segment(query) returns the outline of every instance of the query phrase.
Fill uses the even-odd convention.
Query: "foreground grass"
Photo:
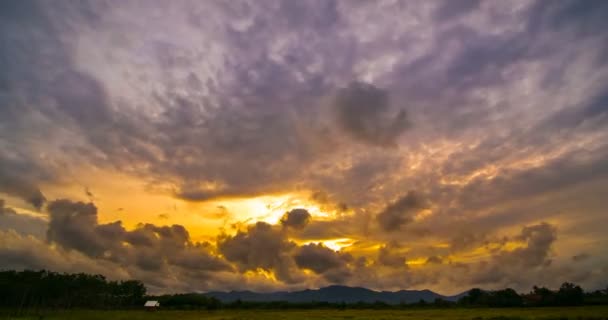
[[[80,310],[47,312],[40,316],[25,316],[17,317],[0,314],[0,319],[41,320],[59,320],[67,319],[78,320],[82,319],[91,320],[159,320],[163,319],[172,320],[192,320],[199,319],[222,320],[277,320],[322,319],[326,320],[341,319],[356,320],[373,319],[384,320],[401,319],[422,320],[445,319],[488,320],[543,319],[547,320],[554,319],[608,319],[608,306],[594,306],[590,307],[529,308],[491,309],[487,308],[473,309],[419,309],[397,310],[230,310],[208,311],[173,311],[165,310],[153,312],[139,311],[112,311]]]

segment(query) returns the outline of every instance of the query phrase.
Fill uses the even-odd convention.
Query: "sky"
[[[51,1],[7,0],[0,5],[0,269],[36,269],[103,274],[110,279],[141,279],[151,292],[193,292],[216,290],[296,290],[338,284],[382,290],[430,289],[447,295],[476,287],[490,289],[510,287],[526,293],[534,284],[555,287],[567,280],[589,289],[606,288],[608,275],[608,32],[608,0],[480,1],[315,1],[213,1]]]

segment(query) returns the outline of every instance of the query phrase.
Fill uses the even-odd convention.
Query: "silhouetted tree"
[[[42,308],[125,308],[143,305],[144,299],[159,300],[162,307],[180,309],[205,309],[212,310],[221,308],[236,309],[331,309],[380,309],[422,307],[449,307],[454,303],[438,298],[432,303],[422,300],[409,304],[403,301],[398,305],[390,305],[382,301],[349,303],[342,302],[334,303],[323,301],[315,301],[300,303],[294,303],[285,301],[257,302],[236,300],[235,302],[224,304],[216,298],[196,293],[177,294],[156,296],[146,296],[146,289],[143,283],[135,280],[119,281],[108,281],[102,275],[74,274],[63,274],[43,270],[39,271],[0,271],[0,308],[15,310],[20,314],[24,310],[34,310]],[[515,307],[524,305],[531,306],[545,306],[595,304],[608,304],[608,289],[585,293],[580,286],[565,281],[556,292],[547,288],[534,286],[532,292],[520,296],[515,290],[509,288],[495,291],[486,291],[476,288],[469,291],[467,295],[458,300],[458,304],[464,306]]]
[[[557,303],[560,305],[564,305],[568,306],[573,305],[579,305],[583,304],[584,295],[583,291],[581,287],[572,283],[564,282],[560,287],[557,293]]]
[[[488,305],[494,307],[515,307],[523,305],[523,300],[521,296],[514,290],[510,288],[494,291],[489,294]]]
[[[146,292],[145,286],[139,281],[132,280],[126,281],[107,281],[102,275],[74,274],[61,274],[44,270],[38,271],[25,270],[20,272],[12,271],[0,271],[0,307],[18,308],[19,310],[35,308],[103,308],[121,306],[132,306],[141,304]]]

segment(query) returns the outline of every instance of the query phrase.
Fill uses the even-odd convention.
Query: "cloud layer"
[[[301,288],[340,283],[384,289],[424,287],[453,292],[475,285],[524,287],[570,280],[597,287],[608,269],[607,238],[600,226],[607,222],[608,142],[608,36],[604,32],[608,7],[604,1],[521,1],[506,3],[476,1],[374,2],[303,1],[153,2],[120,1],[68,3],[25,0],[0,4],[0,183],[1,268],[79,269],[141,279],[160,291],[183,290]]]

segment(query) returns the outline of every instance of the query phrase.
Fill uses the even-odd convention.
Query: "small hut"
[[[149,300],[145,302],[144,306],[146,310],[155,310],[159,308],[160,307],[160,303],[157,301],[153,300]]]

